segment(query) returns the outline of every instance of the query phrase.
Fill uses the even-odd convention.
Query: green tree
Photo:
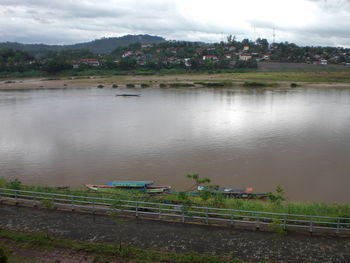
[[[273,193],[270,192],[269,194],[269,198],[271,201],[272,202],[276,204],[282,204],[280,203],[286,200],[285,193],[285,191],[281,185],[278,185],[276,188],[275,192]]]
[[[137,64],[135,59],[130,58],[126,57],[128,58],[122,58],[119,63],[119,68],[123,70],[127,70],[134,69],[136,68],[136,64]]]
[[[60,58],[52,58],[47,60],[46,60],[44,64],[42,69],[47,72],[55,74],[60,72],[64,70],[71,69],[72,67],[72,65],[66,61]]]
[[[208,178],[202,178],[198,175],[200,174],[187,174],[186,177],[193,180],[194,182],[194,183],[188,191],[197,189],[199,187],[197,186],[202,186],[203,184],[207,184],[211,182],[212,181]]]

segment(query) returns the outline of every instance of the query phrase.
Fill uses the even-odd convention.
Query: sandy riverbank
[[[0,90],[16,90],[39,89],[84,88],[94,88],[101,84],[106,88],[111,88],[114,83],[120,87],[126,87],[126,84],[136,84],[134,85],[146,84],[152,87],[159,87],[159,84],[179,83],[210,82],[230,81],[233,83],[232,87],[241,87],[247,79],[243,79],[240,77],[230,76],[227,74],[215,74],[211,75],[201,74],[185,74],[181,75],[167,75],[137,76],[128,75],[124,76],[93,76],[87,77],[55,78],[37,78],[15,79],[8,79],[0,81]],[[350,88],[350,83],[326,82],[316,82],[294,81],[302,87],[323,88]],[[266,81],[269,83],[273,83],[275,88],[276,87],[288,88],[293,81]],[[256,79],[252,79],[251,81],[256,81]]]

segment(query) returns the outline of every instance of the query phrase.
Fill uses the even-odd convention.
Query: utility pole
[[[275,32],[275,28],[273,28],[273,43],[275,43],[275,36],[276,36]]]

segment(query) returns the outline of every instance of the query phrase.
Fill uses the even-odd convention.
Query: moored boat
[[[104,184],[108,186],[112,186],[115,188],[145,188],[150,186],[155,182],[151,181],[111,181],[113,182],[108,182]]]
[[[90,189],[95,191],[99,190],[114,189],[135,190],[142,191],[149,193],[164,193],[170,191],[171,187],[169,186],[153,186],[153,181],[113,181],[107,183],[103,185],[98,185],[86,184],[85,186]]]
[[[247,199],[267,199],[269,195],[267,194],[269,193],[253,193],[253,188],[249,187],[243,188],[219,187],[221,186],[198,186],[197,188],[198,192],[195,192],[191,194],[198,195],[199,195],[201,191],[208,191],[215,195],[222,195],[226,197],[238,198]]]

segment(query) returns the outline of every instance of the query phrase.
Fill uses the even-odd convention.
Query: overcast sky
[[[235,35],[238,40],[245,38],[254,39],[260,37],[273,41],[273,28],[275,28],[275,38],[277,42],[285,41],[292,42],[302,45],[325,45],[350,47],[350,0],[210,0],[81,0],[0,0],[0,42],[13,41],[24,43],[68,44],[90,41],[103,37],[113,37],[128,34],[148,34],[162,36],[169,40],[183,40],[213,42],[218,42],[225,39],[228,34]]]

